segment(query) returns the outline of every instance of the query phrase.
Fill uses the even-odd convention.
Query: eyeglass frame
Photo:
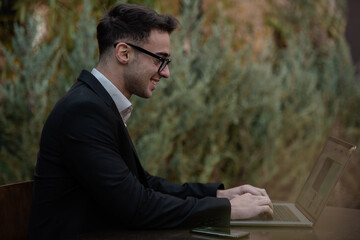
[[[158,73],[161,73],[165,68],[172,60],[169,58],[164,58],[157,55],[147,50],[133,44],[125,42],[125,44],[126,44],[141,52],[146,54],[159,60],[160,62],[161,60],[161,65],[159,66]],[[113,46],[116,48],[116,46],[121,42],[115,42]]]

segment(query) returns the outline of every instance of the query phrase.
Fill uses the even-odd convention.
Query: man
[[[129,118],[132,108],[129,98],[133,95],[149,99],[162,78],[169,78],[170,34],[177,26],[177,20],[171,16],[158,14],[152,10],[142,6],[126,4],[120,4],[111,9],[98,24],[97,34],[100,56],[99,65],[90,72],[83,70],[76,83],[56,105],[50,114],[44,126],[41,138],[39,155],[35,171],[35,183],[29,233],[31,239],[51,239],[107,229],[124,228],[171,228],[183,226],[228,226],[230,219],[249,218],[264,214],[272,215],[272,204],[265,190],[247,185],[225,190],[222,184],[209,184],[189,183],[182,185],[174,184],[158,177],[152,176],[143,169],[127,131],[125,122]]]

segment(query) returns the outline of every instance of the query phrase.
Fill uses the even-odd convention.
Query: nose
[[[168,78],[170,77],[170,71],[168,65],[166,65],[166,67],[159,73],[161,77]]]

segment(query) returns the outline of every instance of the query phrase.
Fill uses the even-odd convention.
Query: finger
[[[242,188],[243,193],[247,192],[257,196],[268,196],[268,195],[265,189],[259,188],[249,185],[243,185],[243,190]]]
[[[266,189],[262,189],[253,187],[254,188],[249,189],[249,190],[248,192],[254,195],[259,196],[268,196],[265,190]]]
[[[260,213],[259,212],[259,216],[261,214],[265,214],[271,217],[272,219],[274,216],[274,214],[273,209],[272,209],[267,205],[262,205],[264,206],[259,206],[259,208],[258,209]]]
[[[261,196],[257,196],[257,204],[260,206],[266,205],[270,207],[272,209],[273,209],[273,205],[271,201],[268,197]]]
[[[256,188],[256,192],[257,191],[259,195],[264,196],[268,196],[268,195],[265,189],[261,188]]]

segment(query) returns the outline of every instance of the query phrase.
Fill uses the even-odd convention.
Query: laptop
[[[319,218],[326,204],[333,189],[340,178],[349,160],[352,153],[356,147],[354,145],[333,137],[329,137],[319,157],[305,183],[295,203],[273,203],[274,209],[274,219],[270,220],[232,220],[229,225],[236,226],[268,226],[291,227],[313,227]]]

